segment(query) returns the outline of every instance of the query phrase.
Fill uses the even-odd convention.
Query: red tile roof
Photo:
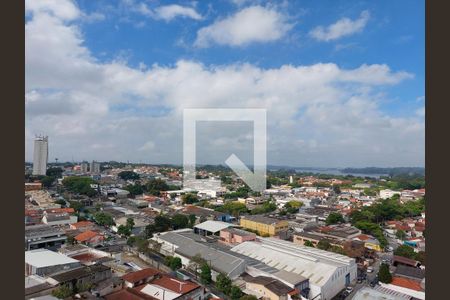
[[[150,283],[152,284],[160,286],[180,294],[185,294],[201,286],[191,281],[186,281],[171,277],[166,275],[162,275],[161,277],[154,280]]]
[[[149,277],[154,276],[160,273],[160,271],[156,269],[152,268],[148,268],[134,272],[129,273],[122,276],[122,279],[129,282],[134,283],[138,282]]]
[[[94,224],[93,222],[87,221],[82,221],[75,223],[74,223],[70,225],[76,228],[86,227],[93,226]]]
[[[127,288],[104,296],[104,300],[152,300],[157,299],[133,289],[129,288]]]
[[[80,242],[88,241],[89,240],[101,234],[98,233],[90,230],[87,231],[79,234],[80,235],[75,236],[75,239]]]
[[[422,289],[419,282],[415,280],[399,277],[394,276],[392,280],[391,284],[402,287],[418,291],[422,291]]]
[[[49,209],[45,210],[45,212],[50,213],[75,213],[74,208],[56,208],[54,209]]]

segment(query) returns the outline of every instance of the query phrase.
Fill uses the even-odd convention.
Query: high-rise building
[[[37,136],[34,141],[34,145],[33,168],[33,175],[46,175],[47,166],[48,160],[48,137],[46,136]]]
[[[90,173],[93,174],[99,174],[100,172],[100,163],[95,161],[92,161],[90,165]]]
[[[87,173],[88,171],[88,166],[89,166],[88,162],[82,162],[81,165],[81,173]]]

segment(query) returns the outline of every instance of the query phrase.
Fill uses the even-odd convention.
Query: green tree
[[[166,182],[164,180],[157,178],[159,179],[153,179],[149,181],[146,185],[146,190],[152,195],[159,196],[161,191],[167,191],[170,189]]]
[[[196,215],[194,214],[190,214],[188,218],[189,218],[189,227],[192,228],[194,227],[196,220]]]
[[[64,299],[69,297],[73,295],[74,293],[72,289],[66,284],[57,288],[51,292],[52,295],[60,299]]]
[[[288,213],[293,214],[293,213],[297,213],[299,210],[303,205],[303,203],[299,201],[292,200],[292,201],[287,202],[284,207]]]
[[[115,224],[113,219],[112,216],[103,212],[98,212],[94,214],[94,221],[100,225],[107,226],[111,226]]]
[[[406,237],[406,235],[405,231],[404,231],[400,229],[396,231],[396,237],[401,240],[404,240]]]
[[[187,193],[183,195],[182,196],[182,200],[183,204],[192,204],[198,202],[199,200],[196,194],[192,193]]]
[[[75,243],[75,241],[74,236],[69,235],[68,237],[67,235],[66,243],[70,245],[76,244]]]
[[[234,216],[238,216],[243,213],[246,213],[248,210],[245,204],[241,203],[237,201],[230,201],[228,202],[227,202],[223,205],[216,208],[215,210],[221,212],[228,213]]]
[[[394,255],[400,256],[412,259],[415,259],[416,257],[416,253],[414,252],[414,248],[410,247],[412,246],[405,245],[401,245],[394,250]]]
[[[54,183],[56,181],[56,177],[52,176],[46,176],[44,177],[40,180],[43,186],[47,188],[51,187]]]
[[[307,240],[304,242],[304,245],[310,247],[314,247],[314,245],[311,241]]]
[[[242,296],[239,300],[257,300],[259,299],[255,296],[253,295],[246,295]]]
[[[127,237],[131,235],[131,231],[129,227],[123,225],[119,225],[118,230],[118,234],[125,236],[127,236]]]
[[[174,230],[180,229],[188,227],[189,223],[189,220],[187,216],[185,215],[179,214],[175,214],[172,218],[171,222]]]
[[[164,232],[168,230],[172,225],[172,223],[171,219],[163,215],[158,215],[160,216],[156,216],[154,220],[154,232]]]
[[[59,199],[55,201],[55,203],[61,205],[63,207],[67,206],[66,205],[66,201],[62,199]]]
[[[232,282],[230,278],[224,274],[220,273],[221,274],[217,275],[216,282],[215,284],[218,290],[222,292],[227,295],[230,293]]]
[[[135,224],[134,219],[132,218],[127,218],[126,223],[126,227],[128,227],[131,231],[134,228]]]
[[[80,202],[76,201],[69,201],[70,205],[70,207],[74,209],[76,212],[80,212],[84,210],[84,207]]]
[[[63,179],[62,183],[65,188],[69,191],[71,192],[89,196],[90,197],[94,196],[98,193],[92,187],[91,189],[91,184],[95,183],[93,179],[89,177],[85,177],[71,176],[72,177],[67,177]]]
[[[235,300],[241,298],[243,294],[241,289],[237,286],[233,285],[231,287],[229,295],[231,299]]]
[[[144,193],[144,189],[142,185],[139,183],[138,183],[131,185],[127,185],[125,188],[125,190],[129,191],[132,196],[140,195]]]
[[[378,274],[379,281],[384,283],[388,283],[392,282],[392,276],[389,270],[389,265],[383,263],[380,266]]]
[[[181,268],[182,267],[182,263],[181,258],[178,257],[168,256],[165,259],[165,261],[166,265],[170,267],[174,271]]]
[[[208,264],[207,263],[203,263],[200,268],[200,279],[203,284],[207,284],[211,283],[212,279],[211,274],[211,270]]]
[[[341,213],[333,212],[329,214],[325,221],[327,225],[342,223],[346,222],[345,221]]]
[[[61,168],[57,167],[52,167],[46,170],[46,176],[49,176],[57,178],[61,178],[62,176],[63,170]]]
[[[317,248],[323,250],[328,250],[332,247],[329,241],[328,241],[324,239],[322,240],[320,240],[317,245]]]
[[[138,174],[132,171],[123,171],[119,173],[118,176],[119,177],[124,180],[138,180],[140,178]]]

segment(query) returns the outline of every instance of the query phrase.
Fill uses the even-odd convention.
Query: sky
[[[109,160],[154,163],[183,163],[183,110],[187,108],[262,108],[267,110],[267,164],[297,167],[379,167],[424,166],[425,140],[425,83],[424,1],[279,1],[235,0],[199,1],[109,0],[26,0],[25,23],[25,122],[25,161],[32,161],[34,135],[44,134],[49,136],[49,161]],[[234,153],[250,166],[253,159],[253,126],[247,122],[227,123],[208,122],[197,125],[197,163],[223,164],[230,153]]]

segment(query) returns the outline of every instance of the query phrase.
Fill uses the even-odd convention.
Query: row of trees
[[[130,194],[134,196],[146,193],[153,195],[158,196],[162,193],[160,192],[163,191],[175,190],[179,189],[179,186],[169,185],[163,180],[158,178],[159,179],[153,179],[149,180],[146,184],[141,184],[140,182],[136,182],[125,187],[126,190],[130,192]]]
[[[195,225],[196,217],[193,213],[188,216],[181,214],[176,214],[171,217],[163,215],[158,215],[160,216],[155,217],[154,224],[150,224],[146,226],[144,233],[146,238],[151,238],[154,233],[163,232],[171,229],[175,230],[185,228],[191,228]]]
[[[88,177],[70,176],[72,177],[67,177],[63,179],[62,183],[65,188],[70,192],[84,195],[91,197],[95,196],[97,193],[97,191],[91,187],[91,184],[94,184],[95,182],[92,178]]]

